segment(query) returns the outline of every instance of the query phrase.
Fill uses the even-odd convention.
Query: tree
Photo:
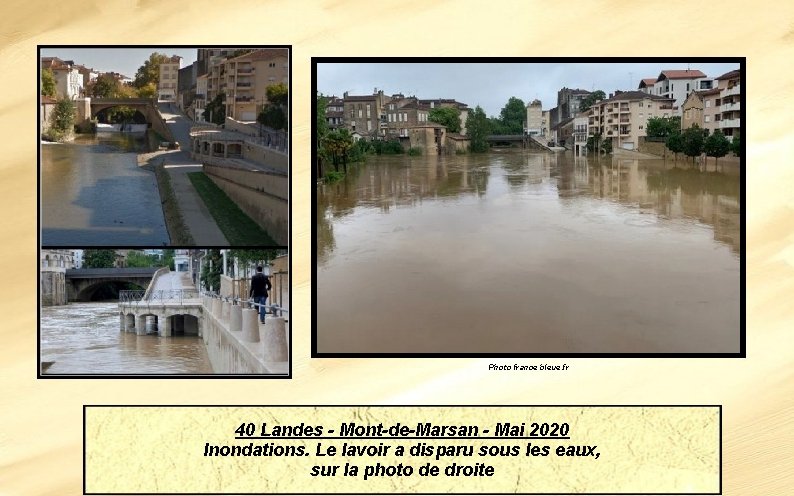
[[[498,134],[523,134],[524,124],[526,117],[526,107],[523,101],[516,97],[510,97],[507,103],[501,110],[499,119],[504,127],[503,132]]]
[[[648,119],[646,126],[646,135],[649,137],[660,137],[665,138],[672,134],[680,131],[680,117],[675,116],[673,117],[652,117]]]
[[[61,141],[66,139],[72,134],[74,127],[76,111],[73,102],[67,98],[63,98],[58,100],[50,117],[50,127],[48,133],[48,137],[55,141]]]
[[[453,133],[459,133],[461,129],[460,109],[452,107],[437,107],[430,110],[428,114],[428,120],[442,125],[446,127],[448,132]]]
[[[688,156],[692,157],[694,164],[694,158],[702,153],[703,149],[704,137],[702,129],[699,126],[695,125],[685,130],[682,132],[683,148],[683,152]]]
[[[137,96],[140,98],[157,98],[157,87],[156,83],[149,83],[137,89]]]
[[[272,104],[266,104],[263,109],[257,117],[258,122],[275,130],[279,130],[286,129],[287,125],[287,118],[283,109],[279,106]]]
[[[204,258],[200,277],[206,291],[211,289],[217,292],[220,288],[220,276],[222,272],[222,257],[219,250],[211,249]]]
[[[175,249],[163,249],[163,260],[161,265],[164,267],[169,267],[170,270],[175,270],[174,258],[175,254]]]
[[[56,97],[56,81],[53,73],[51,69],[47,68],[41,72],[41,94],[50,97]]]
[[[137,70],[133,83],[133,87],[140,89],[152,84],[156,87],[159,80],[159,76],[160,64],[164,62],[168,59],[167,55],[161,53],[154,52],[149,57]]]
[[[108,113],[108,118],[109,122],[114,123],[128,123],[133,121],[133,118],[136,112],[137,111],[133,108],[125,106],[112,107],[114,108],[109,109]]]
[[[138,251],[128,251],[127,256],[126,263],[127,267],[157,267],[161,266],[161,263],[156,256],[152,255],[147,255],[142,252]]]
[[[742,148],[741,143],[741,136],[738,132],[732,139],[730,147],[732,153],[737,157],[741,157]]]
[[[212,122],[218,125],[224,124],[225,120],[225,105],[223,102],[225,99],[225,93],[219,93],[212,101],[208,103],[203,113],[203,116],[206,121]]]
[[[266,90],[266,94],[268,102],[275,105],[285,107],[288,105],[288,86],[282,82],[277,84],[267,86]]]
[[[583,98],[580,104],[579,110],[582,112],[589,110],[592,105],[598,101],[606,99],[606,94],[601,90],[596,90]]]
[[[86,89],[88,95],[95,98],[112,98],[119,97],[121,93],[121,83],[114,77],[110,74],[102,74],[95,79],[96,80],[90,82]]]
[[[470,148],[472,152],[484,152],[488,150],[488,146],[487,137],[490,133],[489,122],[484,111],[480,106],[476,107],[467,120],[467,132],[470,139]]]
[[[677,154],[684,151],[684,144],[682,136],[680,131],[671,134],[668,136],[665,142],[667,149],[674,153],[674,159],[677,160]]]
[[[84,250],[83,267],[88,268],[111,268],[115,266],[116,255],[115,250],[109,249],[98,249],[94,250]]]
[[[715,166],[718,161],[718,158],[725,156],[730,151],[731,143],[723,134],[720,130],[717,130],[706,139],[703,145],[703,149],[707,156],[715,157]]]
[[[316,109],[315,122],[316,139],[315,146],[317,157],[317,161],[316,165],[317,169],[317,178],[322,177],[322,165],[323,155],[321,145],[329,130],[326,115],[327,105],[330,98],[323,96],[320,92],[316,99]]]
[[[332,162],[337,173],[339,170],[338,166],[340,161],[342,162],[345,172],[348,158],[348,153],[353,146],[353,141],[352,137],[347,129],[339,129],[330,132],[326,135],[323,144],[324,150],[327,156],[331,157]]]

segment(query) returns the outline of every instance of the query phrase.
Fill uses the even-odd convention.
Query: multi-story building
[[[344,102],[342,99],[335,96],[332,96],[328,98],[326,106],[326,119],[329,129],[336,129],[343,126]]]
[[[446,107],[457,108],[460,113],[461,128],[460,133],[462,135],[466,135],[466,125],[468,116],[469,108],[467,104],[451,99],[418,99],[419,104],[427,107],[431,109],[439,107],[442,108]]]
[[[289,84],[289,53],[287,48],[273,48],[271,49],[259,49],[234,58],[226,59],[222,64],[223,71],[219,71],[219,89],[225,93],[226,115],[237,120],[248,121],[254,121],[264,105],[268,103],[266,91],[268,86],[279,84]]]
[[[591,93],[589,91],[581,89],[573,89],[564,87],[558,91],[557,104],[558,112],[557,117],[557,121],[551,123],[552,125],[557,124],[564,120],[572,118],[579,113],[582,100]]]
[[[53,73],[56,84],[56,94],[57,98],[67,98],[73,100],[84,95],[83,77],[73,60],[64,61],[56,57],[42,57],[41,62],[41,70],[49,69]]]
[[[639,138],[646,135],[647,120],[652,117],[672,117],[674,100],[671,98],[647,94],[643,91],[617,92],[606,99],[593,104],[588,112],[588,136],[600,134],[602,138],[611,140],[614,149],[621,148],[631,150],[638,148]]]
[[[711,134],[718,129],[721,117],[720,106],[719,88],[715,88],[705,91],[692,91],[682,105],[682,113],[681,128],[686,129],[695,125],[706,130]]]
[[[70,250],[40,250],[40,284],[41,306],[63,305],[67,303],[68,296],[66,286],[65,271],[74,268],[74,253]]]
[[[168,58],[160,64],[158,85],[157,89],[158,93],[158,100],[176,102],[178,73],[181,67],[181,57],[175,55]]]
[[[196,93],[197,73],[198,63],[194,61],[194,63],[178,70],[177,83],[177,104],[181,110],[188,109],[192,104]]]
[[[551,121],[550,110],[542,110],[541,119],[541,137],[550,137],[551,133],[550,132],[551,124],[550,119]]]
[[[343,107],[344,125],[350,132],[356,132],[362,136],[372,138],[385,137],[388,126],[388,118],[385,112],[385,104],[391,101],[390,97],[386,96],[383,91],[376,88],[372,95],[349,95],[347,91],[343,95]],[[404,116],[397,115],[396,108],[390,109],[393,115],[392,119],[398,119],[394,122],[403,122]]]
[[[715,78],[718,83],[719,99],[715,102],[719,107],[720,116],[719,123],[719,128],[723,134],[731,139],[739,134],[741,130],[741,74],[739,70],[734,70]]]
[[[707,77],[704,73],[699,70],[665,70],[661,72],[651,86],[650,81],[651,77],[642,79],[639,85],[638,90],[647,94],[674,99],[675,115],[681,115],[682,111],[681,107],[689,94],[692,90],[701,91],[710,90],[713,86],[713,79]]]
[[[573,150],[576,156],[586,155],[587,150],[586,148],[588,136],[589,113],[586,110],[585,112],[581,112],[576,115],[573,120]]]
[[[99,76],[99,72],[94,70],[93,68],[88,68],[83,65],[75,64],[74,68],[75,67],[82,76],[82,87],[85,88],[93,81]]]
[[[203,113],[207,102],[207,73],[196,77],[196,92],[192,107],[195,121],[204,121]]]
[[[386,132],[387,138],[405,138],[409,136],[409,129],[418,126],[426,126],[429,121],[430,104],[421,104],[415,96],[405,97],[401,94],[395,94],[389,100],[381,114],[382,118],[385,114]],[[383,121],[381,118],[381,125]]]
[[[541,101],[537,99],[535,99],[526,106],[526,123],[525,134],[532,136],[539,136],[543,135],[543,130],[544,126],[543,119],[543,113]]]

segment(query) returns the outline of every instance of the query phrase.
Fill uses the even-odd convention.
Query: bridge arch
[[[142,290],[146,288],[139,285],[136,281],[124,279],[117,279],[95,279],[85,284],[81,285],[74,295],[74,300],[83,302],[113,299],[118,299],[119,290],[134,289]]]

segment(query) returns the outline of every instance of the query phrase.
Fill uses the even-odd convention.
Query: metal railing
[[[200,293],[194,289],[174,289],[172,290],[159,290],[153,291],[144,299],[146,291],[140,290],[123,290],[119,292],[119,303],[145,303],[149,304],[158,302],[181,303],[187,299],[195,299],[200,297]]]
[[[265,313],[277,317],[283,317],[285,314],[289,314],[289,310],[281,307],[275,304],[263,304],[256,303],[251,299],[245,299],[236,297],[222,296],[214,292],[202,291],[200,295],[219,299],[222,301],[230,302],[233,304],[239,305],[245,308],[253,308],[258,311],[260,307],[265,306]],[[288,315],[285,320],[289,321]]]

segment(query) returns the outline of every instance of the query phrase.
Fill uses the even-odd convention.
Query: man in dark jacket
[[[260,322],[265,323],[265,306],[268,295],[268,292],[271,288],[271,284],[268,277],[264,275],[262,266],[257,266],[256,273],[252,276],[251,283],[250,296],[254,301],[256,303],[260,304],[259,309]]]

